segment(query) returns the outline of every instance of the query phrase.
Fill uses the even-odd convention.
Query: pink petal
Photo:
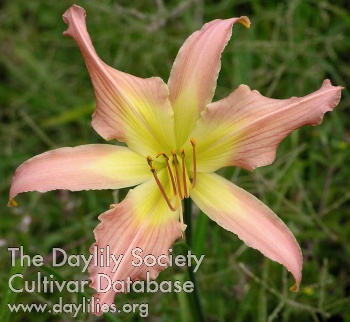
[[[232,34],[231,28],[236,21],[247,27],[251,26],[248,17],[241,17],[224,20],[214,20],[204,25],[202,29],[192,34],[183,45],[180,50],[173,65],[168,83],[170,94],[170,98],[175,114],[175,132],[177,136],[178,145],[181,146],[194,126],[199,117],[200,113],[205,107],[212,100],[216,86],[217,79],[220,68],[220,62],[221,54]]]
[[[147,79],[142,79],[116,70],[102,62],[95,51],[86,27],[85,16],[85,10],[78,6],[74,5],[67,10],[63,16],[64,21],[68,24],[68,28],[63,34],[73,38],[77,43],[84,57],[87,68],[90,74],[95,93],[97,104],[92,123],[96,131],[106,140],[117,139],[128,144],[131,149],[145,156],[153,155],[165,150],[171,150],[174,146],[173,119],[173,112],[168,97],[169,92],[165,83],[159,78],[155,77]]]
[[[332,110],[339,103],[342,86],[332,86],[329,80],[325,80],[319,90],[301,98],[293,97],[289,99],[280,100],[263,97],[257,90],[251,91],[248,86],[242,85],[229,96],[217,102],[208,105],[190,136],[197,140],[197,163],[198,171],[215,171],[221,167],[233,165],[249,170],[272,163],[275,159],[277,147],[282,140],[291,132],[304,125],[317,125],[321,123],[325,112]]]
[[[155,279],[161,271],[165,269],[169,260],[168,255],[169,249],[176,239],[180,237],[182,232],[181,225],[178,220],[179,210],[171,212],[161,195],[159,189],[154,180],[150,180],[130,191],[125,200],[99,216],[101,222],[94,231],[96,243],[91,246],[90,251],[94,258],[89,268],[90,277],[92,281],[90,286],[98,291],[94,296],[95,303],[111,305],[117,292],[127,291],[128,278],[133,281],[146,279],[147,271],[151,279]],[[103,249],[104,254],[108,251],[118,259],[120,255],[124,255],[119,266],[107,265],[106,259],[97,265],[93,262],[97,257],[96,249]],[[138,266],[140,262],[137,254],[144,260],[145,256],[158,258],[163,255],[161,262],[164,266],[159,265],[149,266],[143,263]],[[109,287],[118,281],[123,281],[125,288],[121,289]],[[159,176],[162,181],[168,180],[166,171],[160,171]],[[101,316],[102,312],[92,307],[92,311],[97,315]],[[152,264],[150,257],[148,264]]]
[[[301,280],[302,260],[302,256],[300,248],[295,238],[283,222],[264,204],[252,195],[223,178],[215,174],[198,173],[196,187],[190,191],[190,196],[203,212],[225,229],[234,233],[249,246],[256,249],[269,258],[285,266],[294,276],[296,283],[291,290],[297,291]]]
[[[25,162],[17,169],[12,182],[10,193],[10,201],[19,193],[30,191],[35,191],[44,192],[57,189],[66,189],[74,191],[80,190],[99,189],[116,189],[135,185],[145,181],[152,177],[146,159],[126,147],[110,145],[95,144],[91,145],[85,145],[72,148],[61,148],[38,155]]]

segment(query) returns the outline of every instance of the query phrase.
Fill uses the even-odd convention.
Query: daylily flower
[[[115,139],[127,145],[95,144],[53,150],[36,156],[22,164],[17,170],[12,183],[10,194],[10,204],[15,205],[14,199],[17,194],[28,191],[44,192],[56,189],[67,189],[72,191],[92,189],[117,189],[138,185],[131,189],[124,200],[99,216],[101,222],[94,231],[96,242],[90,250],[109,248],[116,257],[123,253],[124,257],[116,272],[112,272],[112,267],[90,265],[89,271],[93,288],[97,289],[97,273],[107,274],[112,281],[144,279],[148,270],[151,278],[155,278],[164,267],[159,265],[134,267],[131,263],[132,258],[131,251],[137,247],[143,250],[142,257],[151,254],[157,257],[167,253],[171,246],[182,234],[185,227],[182,220],[182,199],[190,197],[203,212],[225,229],[234,233],[249,246],[255,248],[269,258],[285,266],[295,278],[294,292],[301,282],[302,256],[300,248],[294,236],[282,221],[266,206],[255,197],[214,172],[222,167],[238,166],[251,171],[257,167],[268,165],[274,161],[278,144],[291,132],[306,124],[316,125],[321,123],[324,113],[333,109],[340,101],[341,86],[333,87],[326,79],[320,89],[304,97],[280,100],[267,98],[245,85],[240,85],[234,92],[224,99],[211,103],[220,66],[221,54],[231,35],[231,27],[237,22],[249,28],[250,23],[247,17],[211,21],[189,37],[178,53],[167,85],[158,77],[142,79],[117,70],[105,64],[98,56],[94,49],[85,24],[85,12],[83,8],[74,5],[62,15],[69,28],[63,33],[73,38],[77,43],[85,60],[94,88],[97,104],[92,119],[93,128],[106,140]],[[111,290],[94,294],[100,305],[113,303],[115,292]]]

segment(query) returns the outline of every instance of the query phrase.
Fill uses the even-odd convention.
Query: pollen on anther
[[[148,165],[152,168],[152,162],[153,160],[151,156],[147,156],[147,159],[146,157]]]
[[[167,162],[169,159],[169,158],[166,153],[162,152],[158,153],[159,154],[155,157],[157,158],[162,155],[166,160]]]

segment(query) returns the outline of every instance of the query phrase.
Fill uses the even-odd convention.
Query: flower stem
[[[200,296],[199,288],[193,266],[189,264],[188,271],[190,279],[194,286],[193,294],[193,298],[197,315],[200,322],[204,322],[206,321],[202,304]],[[185,231],[186,243],[191,251],[193,246],[192,241],[192,232],[193,228],[192,223],[192,202],[190,198],[184,198],[184,222],[187,226]]]

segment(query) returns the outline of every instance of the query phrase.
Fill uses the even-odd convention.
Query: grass
[[[206,257],[197,274],[207,319],[214,322],[233,321],[350,321],[350,236],[349,205],[350,155],[349,96],[350,68],[348,57],[350,46],[350,8],[347,1],[261,1],[232,0],[214,1],[191,0],[153,1],[103,1],[76,1],[87,10],[89,31],[97,51],[105,62],[125,72],[142,77],[160,76],[166,81],[177,51],[187,36],[212,19],[248,15],[253,23],[250,31],[239,26],[234,28],[233,36],[222,57],[222,66],[215,99],[225,97],[240,84],[244,83],[270,97],[281,98],[304,95],[318,89],[325,78],[345,87],[340,105],[335,111],[326,115],[321,126],[301,128],[284,140],[279,148],[276,163],[249,173],[236,167],[221,170],[225,177],[257,196],[278,214],[293,232],[301,246],[304,256],[303,282],[299,294],[287,291],[293,280],[285,269],[244,245],[238,238],[210,221],[201,213],[195,213],[194,250]],[[1,3],[0,20],[0,111],[1,125],[0,198],[2,206],[0,247],[1,263],[0,277],[1,321],[141,321],[139,314],[107,315],[99,319],[91,315],[80,313],[74,319],[71,313],[10,313],[6,308],[6,303],[48,303],[52,306],[62,297],[64,303],[80,303],[83,296],[91,297],[92,291],[88,287],[83,294],[74,293],[9,292],[8,280],[16,272],[23,272],[26,280],[36,279],[38,271],[57,280],[75,280],[88,277],[77,267],[52,267],[52,247],[62,247],[70,254],[86,254],[93,241],[92,231],[98,223],[97,216],[119,197],[114,191],[27,193],[18,197],[19,208],[6,208],[11,179],[16,168],[28,158],[53,148],[104,142],[91,127],[90,122],[94,106],[94,96],[81,54],[72,40],[61,36],[66,27],[60,16],[71,5],[71,1],[15,1],[5,0]],[[190,321],[191,304],[186,296],[160,293],[150,294],[134,293],[117,296],[116,303],[149,303],[149,316],[146,321]],[[11,266],[7,248],[21,245],[28,254],[42,254],[46,264],[40,268]],[[160,275],[159,280],[186,279],[186,271],[179,268],[169,268]],[[174,246],[175,252],[182,252],[181,241]]]

